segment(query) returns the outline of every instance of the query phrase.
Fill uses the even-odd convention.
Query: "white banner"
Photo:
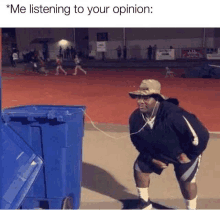
[[[220,60],[220,54],[215,54],[217,53],[213,54],[207,54],[207,59],[210,60]]]
[[[106,42],[97,42],[97,52],[106,52],[107,51],[106,46]]]
[[[175,50],[173,49],[157,49],[156,54],[156,60],[175,60]]]

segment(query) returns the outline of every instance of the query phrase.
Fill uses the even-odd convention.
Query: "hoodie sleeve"
[[[195,115],[185,112],[181,112],[183,113],[176,113],[171,115],[171,123],[174,130],[177,134],[179,136],[181,147],[182,145],[183,150],[187,155],[190,159],[191,159],[198,156],[199,155],[206,149],[209,138],[209,133],[208,131],[203,124],[199,121]]]

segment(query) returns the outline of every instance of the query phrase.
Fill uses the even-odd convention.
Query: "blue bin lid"
[[[41,158],[35,154],[33,150],[24,142],[25,141],[9,127],[1,121],[1,144],[0,148],[1,152],[0,151],[1,164],[0,183],[1,187],[0,194],[0,209],[18,209],[30,189],[38,174],[42,167],[43,162]]]
[[[59,121],[66,121],[70,120],[75,117],[73,116],[78,113],[83,113],[84,115],[85,110],[85,106],[74,106],[44,105],[30,105],[26,106],[20,106],[4,109],[2,112],[2,116],[5,122],[9,121],[11,117],[23,117],[28,118],[31,122],[33,118],[39,118],[56,119]]]

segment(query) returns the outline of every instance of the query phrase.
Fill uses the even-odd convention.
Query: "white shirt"
[[[149,120],[149,119],[144,117],[144,115],[142,115],[143,118],[146,123],[147,124],[148,124],[151,129],[153,128],[155,121],[156,116],[155,118],[155,116]]]
[[[14,53],[12,54],[13,60],[18,60],[18,54],[17,53]]]

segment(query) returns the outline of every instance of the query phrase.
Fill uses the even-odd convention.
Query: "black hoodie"
[[[185,153],[190,160],[200,155],[205,149],[207,145],[209,139],[209,135],[208,131],[195,115],[190,113],[179,107],[179,103],[177,99],[168,99],[160,102],[159,108],[155,120],[154,125],[152,129],[146,126],[138,133],[131,136],[131,140],[134,145],[139,152],[145,156],[146,161],[150,161],[153,158],[163,161],[167,163],[178,162],[177,158],[181,153]],[[130,134],[134,133],[140,130],[144,126],[145,122],[143,118],[139,109],[136,109],[129,118]]]

